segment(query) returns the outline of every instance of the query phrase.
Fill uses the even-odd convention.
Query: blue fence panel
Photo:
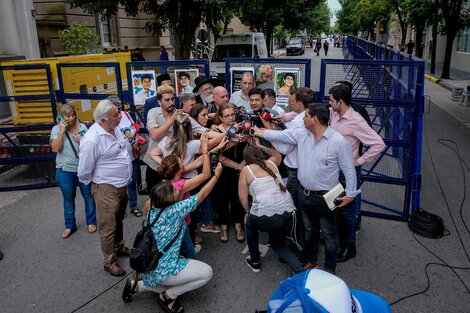
[[[138,73],[141,71],[155,73],[156,78],[161,74],[168,73],[173,83],[173,87],[178,87],[177,86],[177,78],[176,76],[179,71],[185,71],[189,72],[191,77],[190,80],[191,85],[194,85],[195,74],[204,76],[206,78],[210,78],[209,60],[180,60],[174,61],[130,62],[126,63],[127,82],[128,88],[127,92],[125,94],[126,103],[130,104],[131,115],[135,118],[136,114],[143,124],[146,124],[144,111],[149,111],[144,109],[144,104],[136,104],[135,91],[135,85],[133,79],[133,74]]]
[[[56,186],[54,179],[55,167],[55,156],[49,144],[49,134],[57,114],[56,100],[53,86],[51,70],[49,64],[32,64],[28,65],[0,66],[0,71],[5,79],[7,95],[0,97],[0,103],[4,103],[9,105],[12,118],[10,122],[0,124],[0,172],[1,178],[0,191],[25,190],[44,188]]]
[[[232,85],[230,74],[230,69],[238,66],[249,67],[253,68],[255,76],[259,73],[259,70],[262,65],[271,65],[273,69],[274,73],[281,73],[288,66],[293,69],[298,69],[300,74],[300,80],[297,82],[299,86],[310,87],[311,83],[311,60],[307,59],[298,59],[266,58],[225,58],[225,83],[227,90],[231,91]],[[264,84],[260,87],[267,88],[276,88],[276,77],[273,75],[270,81],[257,82],[257,85]]]
[[[419,208],[421,173],[421,137],[424,91],[424,62],[406,54],[353,37],[348,37],[343,47],[343,52],[347,60],[322,60],[321,66],[320,94],[323,101],[328,101],[328,90],[337,80],[349,80],[353,85],[353,102],[359,103],[365,106],[371,117],[373,127],[384,140],[387,147],[380,157],[371,164],[363,165],[362,208],[366,215],[376,216],[400,220],[406,220],[411,212]],[[384,59],[374,59],[378,57]]]

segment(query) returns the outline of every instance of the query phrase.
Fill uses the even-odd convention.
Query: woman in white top
[[[263,154],[261,149],[267,149],[252,145],[248,145],[244,150],[243,154],[246,165],[241,171],[238,190],[241,203],[246,212],[245,220],[246,222],[246,237],[250,254],[246,259],[246,263],[251,270],[256,273],[260,271],[260,254],[258,246],[259,242],[258,231],[268,232],[270,246],[283,262],[287,263],[296,274],[304,270],[302,264],[297,258],[294,252],[286,246],[284,242],[286,237],[290,232],[292,220],[295,208],[289,192],[286,192],[286,188],[282,183],[281,177],[277,168],[282,160],[281,154],[273,149],[269,149],[271,156],[266,160],[263,159]],[[249,206],[248,195],[252,195],[252,200],[251,209]]]

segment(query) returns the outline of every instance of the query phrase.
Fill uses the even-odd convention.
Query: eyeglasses
[[[232,114],[223,115],[222,117],[224,118],[235,117],[236,114],[234,113],[230,113]]]

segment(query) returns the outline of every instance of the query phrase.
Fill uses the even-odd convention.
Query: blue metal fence
[[[374,162],[363,167],[362,177],[363,181],[362,190],[363,212],[368,215],[401,220],[407,220],[411,211],[418,210],[420,203],[421,169],[421,152],[424,93],[424,62],[406,54],[353,37],[348,37],[343,49],[346,60],[322,60],[321,65],[320,92],[323,102],[328,100],[328,90],[336,81],[343,80],[350,81],[353,85],[353,101],[366,107],[373,122],[373,127],[384,140],[387,147],[380,157]]]
[[[4,76],[8,73],[11,78],[5,80],[7,84],[7,96],[0,96],[0,102],[9,103],[14,124],[0,125],[0,133],[5,140],[0,146],[0,162],[2,173],[4,168],[9,169],[15,168],[17,175],[8,176],[8,179],[3,179],[0,185],[0,191],[23,190],[38,189],[56,186],[53,175],[55,155],[51,150],[48,140],[50,130],[54,124],[54,120],[57,115],[56,103],[50,66],[46,64],[34,64],[29,65],[0,66],[0,71]],[[11,81],[16,77],[22,77],[16,82]],[[38,135],[31,137],[31,132]],[[41,119],[42,123],[34,122]],[[22,78],[27,83],[22,83]],[[40,111],[42,116],[37,116]],[[27,116],[23,120],[22,116]]]

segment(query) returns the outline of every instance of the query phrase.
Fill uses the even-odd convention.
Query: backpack
[[[145,273],[154,270],[158,265],[160,259],[173,244],[176,241],[180,234],[182,229],[182,225],[176,235],[165,247],[162,251],[159,251],[156,242],[155,238],[152,232],[152,228],[155,224],[160,216],[164,212],[161,210],[155,218],[153,222],[150,223],[150,211],[146,219],[142,223],[142,230],[139,231],[136,236],[134,242],[130,255],[130,267],[140,273]]]

